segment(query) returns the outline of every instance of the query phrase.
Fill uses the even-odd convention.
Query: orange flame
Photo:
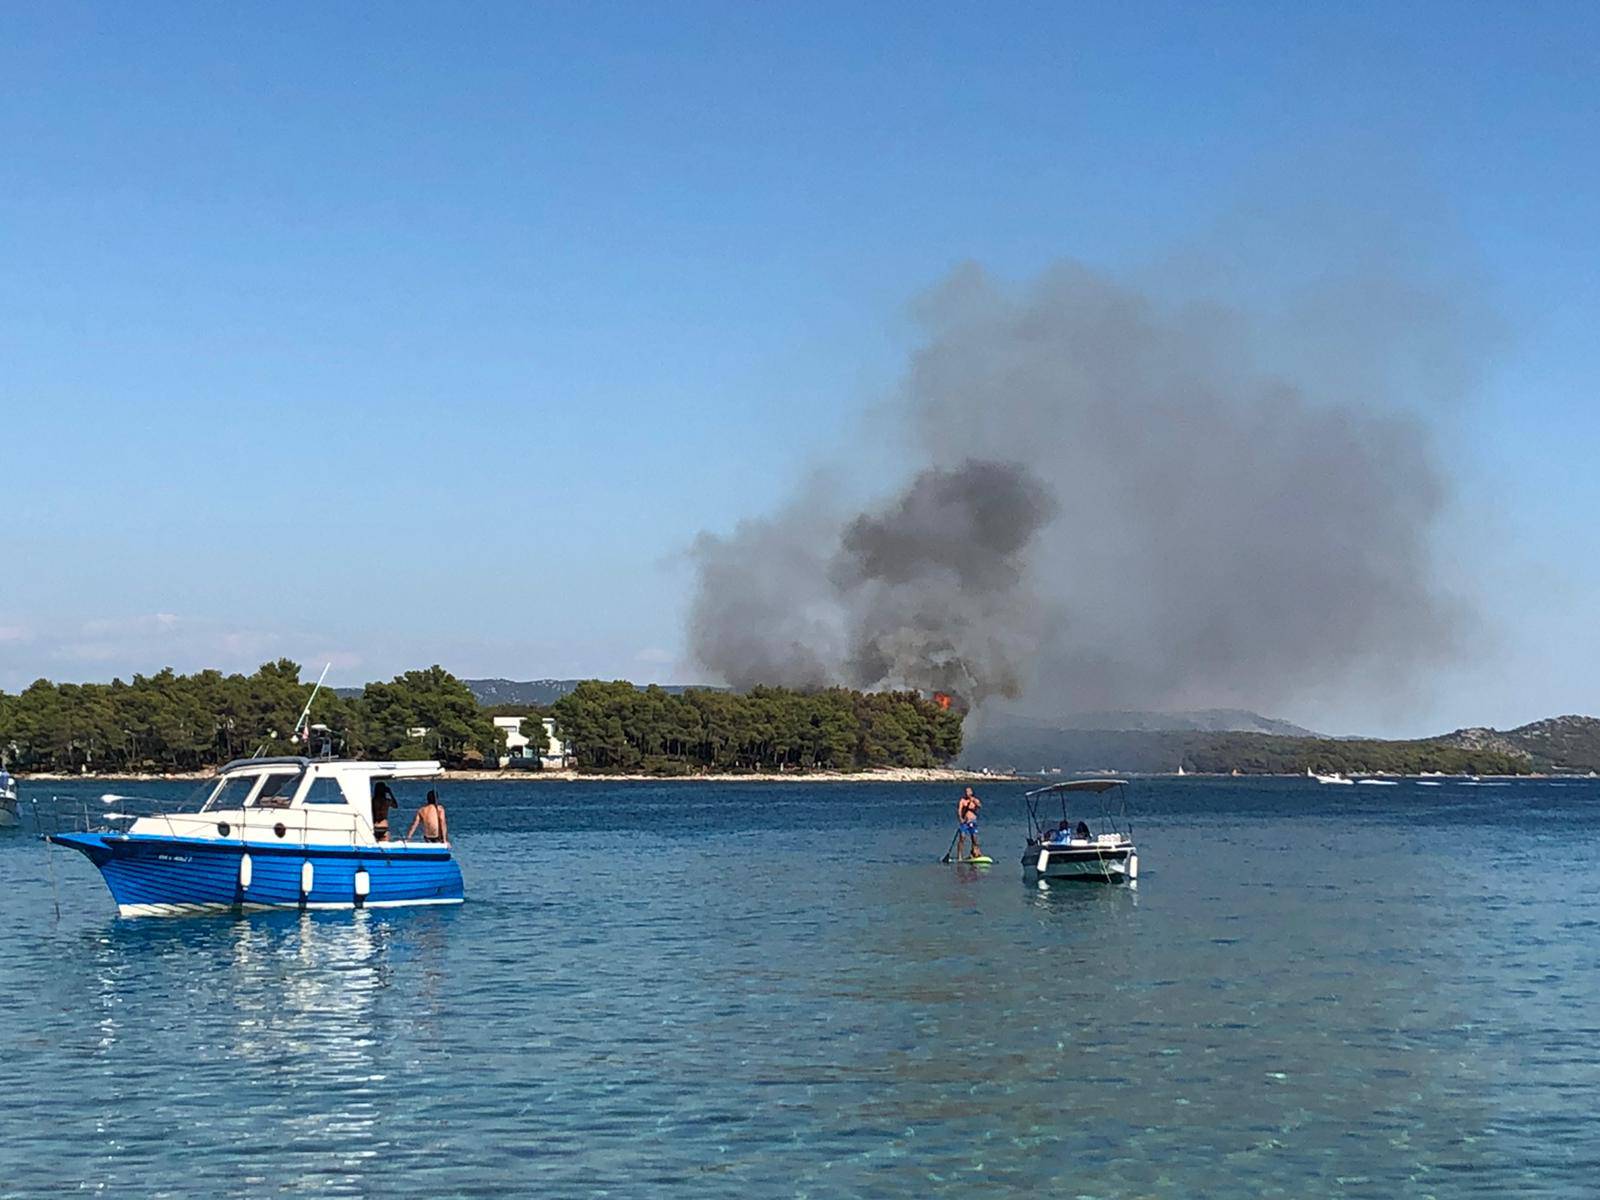
[[[943,710],[950,710],[952,703],[952,698],[949,694],[942,692],[935,692],[933,695],[933,701]]]

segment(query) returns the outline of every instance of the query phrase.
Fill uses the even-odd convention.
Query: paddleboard
[[[993,860],[990,856],[981,856],[957,859],[951,859],[952,862],[958,865],[964,864],[971,865],[992,865]]]

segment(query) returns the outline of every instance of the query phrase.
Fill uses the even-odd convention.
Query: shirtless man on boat
[[[406,835],[408,841],[420,823],[426,842],[441,843],[448,841],[448,829],[445,809],[439,801],[435,790],[430,789],[423,804],[416,813]]]

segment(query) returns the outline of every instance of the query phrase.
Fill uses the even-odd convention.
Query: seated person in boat
[[[1063,819],[1054,830],[1049,833],[1048,842],[1053,845],[1066,845],[1073,841],[1086,841],[1091,840],[1091,834],[1089,828],[1085,822],[1079,821],[1074,829],[1069,820]]]
[[[380,842],[389,840],[389,813],[398,807],[398,802],[387,782],[380,780],[374,784],[372,795],[372,821],[375,839]]]
[[[448,841],[448,830],[445,809],[439,801],[435,790],[430,789],[423,804],[414,817],[406,836],[407,841],[421,824],[426,842],[442,843]]]

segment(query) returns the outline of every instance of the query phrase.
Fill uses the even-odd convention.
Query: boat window
[[[198,812],[204,810],[211,795],[217,785],[218,780],[214,777],[201,783],[189,793],[182,805],[177,811],[188,812]]]
[[[264,779],[261,788],[252,805],[257,808],[288,808],[304,772],[295,772],[290,774],[269,774]]]
[[[347,802],[342,790],[335,779],[327,776],[320,776],[313,779],[304,799],[303,804],[327,804],[342,805]]]
[[[206,811],[240,809],[257,781],[257,777],[252,775],[225,777],[206,806]]]

